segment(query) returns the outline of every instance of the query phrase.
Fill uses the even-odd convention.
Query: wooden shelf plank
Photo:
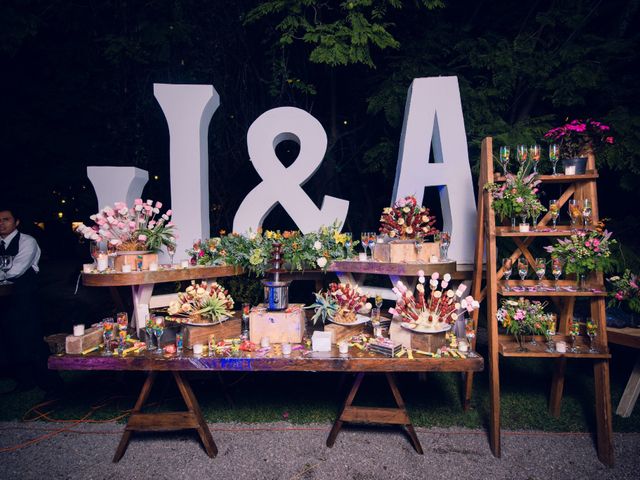
[[[541,175],[538,177],[541,182],[550,184],[555,183],[567,183],[582,182],[591,181],[597,179],[600,175],[594,170],[588,170],[585,174],[577,175],[566,175],[562,174],[556,175]],[[494,182],[504,182],[505,178],[504,175],[495,173],[494,176]]]
[[[82,273],[83,286],[127,286],[182,281],[194,279],[204,279],[226,277],[244,274],[242,267],[232,266],[191,266],[187,268],[178,268],[174,269],[166,268],[156,271],[145,271],[126,273]]]
[[[500,226],[496,227],[495,232],[496,237],[548,237],[552,238],[557,237],[563,237],[572,235],[575,231],[568,225],[558,225],[555,230],[547,226],[538,226],[536,230],[532,230],[528,232],[513,231],[511,226]],[[587,230],[591,230],[589,227]]]
[[[408,276],[418,276],[421,269],[427,276],[435,272],[442,274],[448,273],[454,275],[457,271],[457,265],[455,261],[434,263],[393,263],[374,261],[370,260],[366,261],[351,260],[335,261],[326,269],[331,272],[342,272],[389,275]]]
[[[500,296],[509,297],[599,297],[607,296],[606,288],[602,285],[596,284],[587,284],[588,291],[567,291],[566,287],[575,287],[575,281],[567,280],[559,280],[558,285],[561,289],[560,291],[550,290],[533,290],[539,283],[535,280],[509,280],[509,292],[505,288],[505,281],[498,282],[497,288],[497,292]],[[556,283],[542,280],[543,288],[555,288]]]
[[[512,335],[499,335],[498,340],[500,354],[505,357],[540,358],[566,358],[589,359],[610,359],[611,356],[606,347],[598,345],[599,352],[595,353],[588,352],[589,346],[588,340],[581,336],[577,337],[576,342],[576,346],[579,351],[575,353],[567,352],[568,353],[547,352],[543,336],[536,336],[537,345],[527,343],[525,346],[528,350],[523,352],[518,351],[519,346]],[[562,340],[566,340],[566,336],[559,335],[553,337],[554,341]]]

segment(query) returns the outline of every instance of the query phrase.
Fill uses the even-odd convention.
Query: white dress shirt
[[[41,255],[41,251],[36,241],[32,236],[20,233],[20,236],[18,254],[14,256],[12,268],[7,273],[7,278],[9,279],[22,276],[29,268],[33,268],[35,272],[39,272],[38,263]],[[5,248],[7,248],[18,232],[17,228],[5,238],[1,239],[5,242]]]

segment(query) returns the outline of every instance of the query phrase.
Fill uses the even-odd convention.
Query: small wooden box
[[[253,309],[250,313],[250,340],[255,343],[260,343],[263,337],[268,337],[271,343],[280,343],[284,342],[297,343],[301,343],[305,328],[305,315],[302,304],[296,304],[290,305],[289,309],[284,311],[267,311],[265,306],[262,303],[257,309]]]
[[[237,318],[232,318],[222,323],[211,326],[202,326],[184,325],[182,328],[184,348],[192,348],[194,344],[200,343],[206,346],[211,335],[215,336],[216,342],[228,338],[238,338],[241,333],[241,319]]]
[[[114,265],[116,272],[122,272],[122,265],[130,265],[133,272],[137,270],[138,255],[142,256],[142,270],[149,270],[149,265],[152,263],[158,263],[158,254],[154,253],[138,254],[128,254],[123,253],[116,255]]]
[[[332,333],[331,344],[337,344],[342,341],[346,340],[346,341],[350,340],[352,336],[358,335],[364,332],[366,324],[362,323],[357,325],[350,326],[336,325],[338,324],[329,323],[324,326],[324,331]]]
[[[415,248],[415,243],[411,240],[396,240],[386,243],[376,243],[373,254],[374,260],[389,263],[406,263],[411,262],[430,263],[430,259],[434,255],[439,258],[439,252],[440,242],[424,242],[420,252]]]
[[[401,327],[400,322],[395,320],[391,322],[389,333],[390,331],[390,339],[395,342],[401,344],[406,348],[411,348],[433,353],[439,348],[446,345],[446,332],[434,333],[416,333]]]
[[[86,330],[84,335],[80,336],[76,336],[70,335],[65,338],[65,352],[68,354],[80,354],[86,350],[97,346],[103,343],[102,328],[100,327],[94,327]]]

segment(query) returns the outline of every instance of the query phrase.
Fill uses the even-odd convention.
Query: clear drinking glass
[[[524,281],[527,275],[528,271],[528,265],[527,260],[521,257],[517,260],[518,273],[522,281]]]
[[[545,335],[547,346],[546,352],[551,353],[555,351],[554,345],[552,339],[556,332],[555,320],[549,320],[545,326]]]
[[[518,145],[517,148],[516,153],[516,157],[519,164],[519,168],[522,169],[527,160],[528,154],[528,150],[526,146],[527,145]]]
[[[508,146],[501,146],[500,148],[499,159],[500,163],[502,166],[504,175],[506,176],[508,172],[508,170],[507,170],[510,158],[510,147]]]
[[[146,339],[147,345],[147,350],[150,351],[154,349],[153,345],[154,327],[153,321],[151,317],[147,316],[147,318],[145,324]]]
[[[578,226],[578,222],[581,216],[581,210],[580,205],[578,200],[571,199],[568,206],[572,229],[576,229]]]
[[[349,258],[350,254],[350,249],[353,241],[352,238],[352,233],[348,232],[343,233],[345,234],[345,240],[346,258]]]
[[[361,243],[366,257],[367,254],[368,242],[368,232],[361,232]]]
[[[103,334],[104,347],[103,356],[109,356],[112,354],[111,347],[111,341],[113,337],[114,323],[114,319],[110,317],[108,318],[104,318],[102,322]]]
[[[538,284],[537,286],[539,290],[543,285],[542,282],[546,272],[546,262],[544,258],[536,258],[535,261],[535,272],[538,278]]]
[[[539,145],[532,145],[529,150],[529,154],[530,158],[533,162],[534,168],[534,173],[538,173],[538,165],[540,161],[540,158],[541,150]]]
[[[153,316],[154,327],[154,331],[157,341],[157,346],[156,353],[161,354],[163,351],[161,345],[161,338],[164,332],[165,323],[164,322],[164,317],[160,316]]]
[[[504,290],[506,291],[510,291],[509,282],[510,277],[512,274],[513,269],[512,260],[509,258],[504,258],[502,262],[503,275],[505,279],[505,285]]]
[[[439,236],[440,242],[440,260],[444,261],[448,261],[448,250],[450,243],[451,238],[450,233],[446,231],[442,231]]]
[[[598,350],[595,347],[595,339],[597,336],[597,324],[591,320],[586,321],[586,329],[588,337],[589,337],[590,347],[588,351],[590,353],[597,353]]]
[[[376,246],[377,238],[377,234],[374,232],[369,232],[367,243],[369,247],[371,254],[372,258],[373,257],[374,251],[374,247]]]
[[[583,221],[583,225],[585,229],[591,224],[592,214],[592,205],[591,200],[587,199],[583,200],[582,210],[581,212]]]
[[[557,163],[559,159],[559,145],[555,144],[551,144],[549,147],[549,160],[551,161],[553,168],[553,175],[557,175],[557,171],[556,169]]]
[[[101,252],[100,244],[97,242],[93,241],[89,242],[90,254],[94,261],[94,266],[97,267],[97,259],[99,255]]]
[[[556,199],[552,199],[549,203],[549,212],[552,220],[553,226],[553,230],[557,230],[557,221],[559,217],[559,207],[558,200]]]
[[[563,267],[563,263],[561,259],[559,258],[552,258],[552,268],[551,272],[554,277],[556,285],[555,288],[556,292],[557,291],[561,290],[558,284],[559,277],[561,276]]]
[[[176,252],[176,244],[174,243],[170,243],[166,245],[167,252],[170,257],[170,260],[172,266],[173,264],[174,256]]]
[[[418,256],[420,255],[423,245],[423,239],[422,235],[419,233],[415,235],[414,241],[414,245]]]
[[[3,272],[4,277],[2,282],[0,282],[0,285],[9,285],[14,283],[7,280],[7,272],[11,269],[13,265],[13,261],[14,257],[9,255],[0,256],[0,268]]]

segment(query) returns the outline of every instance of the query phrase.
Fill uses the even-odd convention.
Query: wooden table
[[[383,298],[389,300],[395,300],[396,296],[391,290],[400,279],[410,290],[414,289],[416,281],[419,275],[418,271],[423,271],[426,276],[430,276],[433,272],[438,272],[441,276],[449,272],[454,280],[467,280],[471,278],[472,271],[458,271],[456,261],[423,264],[419,263],[398,263],[382,262],[371,260],[366,261],[346,260],[344,261],[335,261],[329,266],[328,271],[336,273],[341,283],[357,284],[369,296],[379,295]],[[384,275],[389,277],[392,288],[384,288],[364,285],[364,279],[366,275]]]
[[[640,352],[639,352],[633,369],[615,413],[625,418],[630,416],[634,408],[640,393]],[[630,328],[632,327],[619,328],[607,327],[607,334],[608,342],[633,348],[640,350],[640,328]]]
[[[128,273],[82,273],[83,285],[94,287],[108,287],[131,286],[133,301],[133,310],[132,321],[137,315],[137,308],[139,304],[149,304],[155,284],[159,283],[174,282],[197,279],[214,280],[223,277],[239,275],[243,273],[242,268],[234,266],[191,266],[187,268],[170,268],[163,266],[159,271],[139,271]],[[138,331],[144,326],[139,323],[144,319],[136,319],[135,326]]]
[[[200,357],[187,353],[180,358],[175,355],[165,356],[147,352],[122,357],[114,356],[102,356],[98,353],[86,355],[70,355],[50,356],[49,369],[69,370],[147,371],[148,375],[129,419],[113,459],[115,463],[123,457],[133,431],[161,431],[187,429],[196,429],[209,456],[214,457],[217,453],[217,448],[200,410],[197,400],[184,373],[191,371],[228,371],[259,372],[288,371],[357,373],[356,379],[332,428],[326,442],[328,447],[332,447],[338,434],[344,423],[391,424],[405,427],[415,450],[422,455],[423,450],[417,437],[394,379],[393,372],[461,371],[482,371],[484,363],[479,355],[462,359],[454,358],[434,358],[415,354],[413,358],[388,358],[351,347],[349,354],[340,355],[335,347],[331,352],[305,352],[296,349],[290,356],[261,356],[257,353],[242,353],[236,357]],[[187,412],[143,413],[142,409],[159,372],[171,372],[187,407]],[[367,373],[383,373],[398,407],[390,408],[353,406],[353,402],[364,377]]]

